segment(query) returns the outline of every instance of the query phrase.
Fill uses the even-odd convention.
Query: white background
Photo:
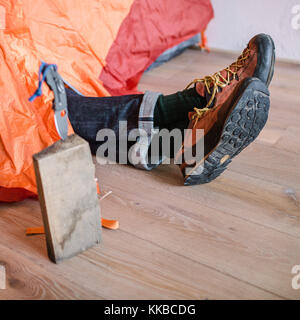
[[[296,30],[292,28],[291,21],[296,14],[292,14],[292,7],[296,5],[300,5],[300,0],[212,0],[212,4],[214,9],[215,15],[214,19],[210,22],[207,29],[208,47],[230,51],[238,52],[243,49],[251,37],[258,33],[267,33],[271,35],[275,43],[276,49],[276,54],[277,58],[288,60],[300,61],[300,29]],[[300,19],[297,18],[298,23],[300,24]]]

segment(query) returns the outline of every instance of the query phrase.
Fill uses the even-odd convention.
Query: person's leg
[[[272,79],[275,59],[273,40],[268,36],[261,33],[252,39],[237,60],[228,67],[210,76],[193,80],[189,86],[194,84],[194,88],[165,96],[151,92],[147,92],[143,95],[138,95],[102,98],[69,98],[70,120],[76,132],[88,140],[95,151],[99,143],[94,140],[99,129],[110,128],[116,131],[120,120],[128,120],[128,133],[133,128],[143,129],[146,134],[133,143],[133,149],[128,153],[138,156],[139,162],[134,166],[148,170],[158,165],[162,159],[162,155],[158,154],[158,162],[154,164],[148,161],[149,147],[152,141],[152,129],[156,127],[161,130],[165,128],[170,130],[178,128],[182,131],[187,128],[192,129],[192,134],[187,135],[182,147],[178,153],[179,159],[186,149],[194,150],[198,141],[194,137],[194,133],[199,129],[204,130],[204,138],[199,140],[204,142],[204,158],[198,159],[192,164],[182,162],[181,168],[185,181],[185,185],[206,183],[212,180],[225,170],[232,158],[253,141],[265,124],[268,113],[269,100],[267,87]],[[223,140],[229,139],[225,150],[219,151],[218,147]],[[233,116],[229,119],[234,123],[229,124],[228,116]],[[231,132],[229,136],[225,131]]]
[[[196,107],[202,107],[206,100],[198,94],[194,88],[185,90],[169,95],[158,94],[155,100],[154,109],[151,101],[144,99],[144,94],[107,97],[87,97],[81,96],[70,89],[66,89],[67,95],[69,114],[69,118],[75,132],[89,142],[92,152],[95,154],[98,148],[104,141],[96,141],[97,132],[101,129],[111,129],[115,132],[117,140],[117,149],[116,160],[119,161],[119,144],[121,140],[127,139],[129,132],[133,129],[139,128],[139,119],[145,120],[141,111],[141,107],[143,100],[146,112],[149,108],[152,110],[153,126],[154,128],[171,130],[177,128],[183,131],[187,127],[189,122],[188,113],[192,111]],[[127,121],[127,131],[123,137],[119,136],[119,121]],[[174,150],[173,141],[171,139],[171,157],[179,150]],[[136,141],[127,141],[128,150]]]
[[[68,112],[69,118],[75,132],[89,142],[95,142],[96,140],[97,132],[101,129],[108,128],[113,130],[118,134],[119,126],[119,121],[128,121],[128,131],[137,127],[138,120],[139,108],[143,98],[143,94],[130,95],[113,97],[87,97],[78,95],[68,88],[67,90]]]
[[[175,128],[184,129],[188,127],[189,120],[188,113],[193,111],[195,107],[200,108],[204,107],[206,103],[206,99],[198,94],[195,88],[184,90],[176,93],[168,95],[161,95],[158,99],[155,107],[154,114],[154,121],[155,127],[159,127],[159,129],[165,128],[171,130]]]
[[[116,116],[116,108],[123,111],[119,120],[127,120],[129,115],[137,120],[138,116],[138,108],[143,98],[143,94],[132,95],[112,97],[86,97],[78,95],[74,91],[67,89],[68,102],[70,109],[70,120],[73,126],[79,131],[78,134],[84,136],[86,140],[94,139],[95,133],[99,130],[99,126],[107,129],[111,123],[112,118],[105,116],[105,112]],[[183,128],[187,128],[189,120],[188,113],[193,111],[195,107],[200,108],[206,104],[206,99],[198,94],[194,87],[168,95],[160,95],[157,100],[154,111],[154,127],[161,129],[166,128],[170,130],[177,128],[179,124]],[[101,108],[102,114],[98,114]],[[99,122],[98,126],[95,122]]]
[[[128,134],[132,129],[136,129],[138,126],[139,110],[144,95],[140,94],[112,97],[87,97],[78,95],[73,91],[67,88],[68,113],[69,119],[76,134],[88,141],[93,154],[95,155],[100,145],[107,141],[105,140],[97,141],[97,134],[99,130],[106,129],[113,130],[116,138],[116,151],[112,154],[114,160],[119,161],[119,142],[125,139],[127,140]],[[119,133],[120,121],[126,121],[127,127],[126,132]],[[128,148],[132,146],[136,141],[127,142]]]

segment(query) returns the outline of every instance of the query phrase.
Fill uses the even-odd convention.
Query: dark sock
[[[161,95],[158,99],[155,107],[154,114],[154,126],[160,128],[158,129],[166,128],[169,130],[176,128],[183,129],[187,127],[189,121],[188,117],[188,113],[192,111],[196,107],[204,107],[206,103],[206,99],[198,94],[194,87],[190,89],[185,90],[169,95]]]

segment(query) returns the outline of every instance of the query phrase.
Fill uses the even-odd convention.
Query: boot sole
[[[190,175],[185,178],[184,185],[204,184],[212,181],[225,171],[228,165],[236,155],[237,155],[251,143],[257,137],[267,121],[270,104],[268,89],[263,82],[256,78],[247,79],[249,83],[237,100],[225,122],[218,144],[204,160],[196,166]]]

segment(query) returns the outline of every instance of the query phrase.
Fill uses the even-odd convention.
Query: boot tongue
[[[197,83],[196,84],[196,90],[198,94],[205,98],[207,103],[210,101],[212,95],[212,91],[213,85],[212,83],[210,87],[211,89],[211,93],[208,92],[204,83],[200,82],[199,82]],[[225,79],[229,78],[228,77],[228,71],[225,69],[223,69],[223,70],[219,72],[221,76]],[[210,105],[209,108],[213,107],[214,102],[215,98]],[[218,90],[217,93],[221,90],[218,86]],[[221,79],[220,80],[221,82],[225,82]]]
[[[196,86],[196,92],[205,99],[206,103],[203,107],[204,108],[209,101],[211,97],[211,94],[209,94],[204,84],[200,82],[197,82],[195,88]],[[196,113],[193,111],[191,112],[190,113],[189,111],[188,116],[191,121],[192,116]]]
[[[208,92],[205,85],[203,84],[205,83],[201,83],[200,82],[196,83],[196,90],[198,94],[206,99],[206,103],[208,103],[211,97],[211,93]]]
[[[210,101],[212,94],[209,94],[207,90],[206,91],[205,96],[207,103]],[[212,104],[211,102],[210,106],[206,106],[209,108],[211,108],[213,105],[214,100],[213,102],[212,100]]]
[[[196,85],[196,90],[199,95],[203,97],[206,97],[206,91],[207,91],[205,86],[204,83],[200,82],[197,82]]]

